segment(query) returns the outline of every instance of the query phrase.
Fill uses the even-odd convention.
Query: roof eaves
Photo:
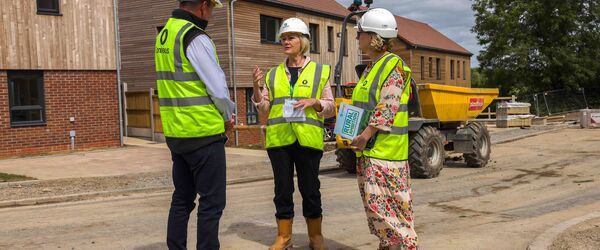
[[[333,13],[320,11],[315,9],[307,8],[304,6],[292,4],[274,0],[247,0],[247,1],[255,3],[267,5],[275,7],[278,7],[290,10],[299,11],[318,16],[320,16],[344,21],[345,16]],[[357,22],[353,19],[348,22],[355,23]]]
[[[470,52],[461,51],[445,49],[428,46],[422,45],[420,45],[416,44],[418,45],[413,45],[412,48],[416,49],[420,49],[434,51],[446,53],[462,55],[470,57],[474,55]]]

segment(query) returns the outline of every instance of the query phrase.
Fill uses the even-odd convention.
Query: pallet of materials
[[[533,115],[509,115],[503,119],[497,118],[496,122],[496,126],[499,128],[520,127],[531,127],[533,118],[536,117]]]
[[[530,127],[532,124],[532,120],[536,116],[530,115],[530,110],[531,104],[527,103],[515,102],[503,102],[498,104],[496,112],[496,125],[498,128],[519,127]]]

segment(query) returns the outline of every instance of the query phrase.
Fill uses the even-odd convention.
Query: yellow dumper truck
[[[438,176],[443,167],[447,152],[461,153],[468,167],[484,167],[488,163],[491,151],[490,135],[485,125],[473,121],[498,95],[498,89],[482,89],[466,88],[434,84],[424,84],[418,85],[413,81],[411,85],[415,94],[409,102],[409,163],[411,170],[411,176],[417,178],[433,178]],[[355,153],[349,149],[343,148],[337,148],[336,153],[338,165],[353,174],[356,170],[356,160]],[[343,97],[336,98],[337,103],[350,102],[353,86],[344,86]],[[338,141],[342,138],[338,137]]]
[[[411,176],[417,178],[433,178],[439,175],[443,167],[447,152],[461,153],[468,167],[485,167],[489,160],[491,151],[490,135],[485,125],[473,121],[499,94],[498,89],[482,89],[466,88],[434,84],[416,84],[413,80],[411,84],[413,96],[408,105],[409,115],[409,163],[411,170]],[[336,85],[336,103],[351,103],[351,96],[354,86],[341,84],[342,62],[346,36],[346,29],[342,28],[339,57],[334,74],[334,81]],[[340,167],[351,173],[356,173],[356,157],[354,152],[349,149],[338,147],[336,151],[337,161]],[[349,19],[366,12],[366,10],[355,10],[345,18],[343,25],[345,27]],[[355,67],[359,77],[366,65],[360,65]],[[342,146],[341,137],[337,136],[338,144]]]

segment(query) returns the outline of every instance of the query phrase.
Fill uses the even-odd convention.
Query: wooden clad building
[[[113,1],[82,0],[78,1],[54,0],[38,0],[36,1],[0,1],[0,50],[3,56],[0,57],[0,158],[23,155],[69,150],[73,144],[76,150],[99,147],[112,147],[120,145],[118,94],[116,64],[114,9]]]
[[[222,67],[226,74],[233,99],[237,102],[237,115],[239,124],[248,125],[266,124],[267,114],[259,114],[251,103],[250,98],[252,94],[252,71],[255,65],[266,71],[284,61],[285,57],[277,37],[278,30],[282,21],[291,17],[297,17],[309,24],[313,42],[309,56],[315,61],[334,66],[337,60],[340,40],[338,34],[341,30],[342,22],[348,11],[334,0],[237,0],[231,5],[231,1],[223,1],[224,7],[215,11],[206,31],[215,42]],[[156,88],[154,60],[154,51],[155,37],[170,16],[173,9],[177,8],[178,2],[174,0],[129,0],[120,2],[119,9],[122,69],[122,81],[126,84],[127,92],[146,91],[152,88]],[[356,39],[348,39],[348,50],[344,59],[345,65],[356,65],[360,61]],[[239,131],[238,140],[239,144],[260,144],[261,130]],[[346,66],[343,73],[343,82],[353,82],[357,80],[353,67]],[[128,122],[132,125],[139,109],[128,107]],[[356,37],[356,32],[350,24],[348,30],[350,38]],[[133,126],[128,126],[131,133],[141,131]],[[153,8],[146,8],[150,4]],[[333,85],[333,71],[331,81]]]
[[[420,83],[433,83],[464,87],[471,87],[471,75],[470,66],[472,53],[447,37],[427,24],[402,17],[396,16],[398,27],[398,42],[393,50],[397,54],[411,67],[413,74],[413,79]]]
[[[266,125],[267,114],[259,114],[251,103],[252,87],[252,71],[255,65],[266,71],[285,60],[277,35],[281,21],[291,17],[297,17],[308,23],[312,38],[312,45],[309,55],[313,60],[334,66],[338,59],[341,27],[343,18],[350,12],[334,0],[222,0],[224,7],[215,11],[206,31],[215,42],[222,67],[226,75],[232,96],[236,102],[238,123],[242,125]],[[122,72],[122,79],[131,98],[127,103],[128,131],[132,135],[155,135],[149,131],[160,132],[160,118],[157,119],[158,107],[155,100],[152,109],[138,104],[149,103],[148,90],[156,88],[154,58],[154,46],[156,36],[178,5],[178,0],[128,0],[119,2]],[[470,87],[470,61],[471,53],[427,24],[400,17],[396,17],[399,28],[397,46],[393,49],[413,70],[413,78],[420,83],[435,83]],[[357,49],[356,31],[352,22],[348,27],[347,49],[344,58],[343,82],[354,82],[358,80],[353,67],[364,59]],[[260,144],[261,130],[245,130],[239,132],[236,140],[240,144]],[[135,92],[141,92],[140,98],[133,98]]]

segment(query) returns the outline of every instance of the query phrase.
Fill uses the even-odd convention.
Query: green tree
[[[573,89],[581,87],[600,87],[600,0],[474,0],[472,7],[475,12],[476,20],[473,29],[483,49],[478,57],[481,68],[478,72],[485,76],[485,80],[497,84],[503,94],[519,94],[554,89]]]

